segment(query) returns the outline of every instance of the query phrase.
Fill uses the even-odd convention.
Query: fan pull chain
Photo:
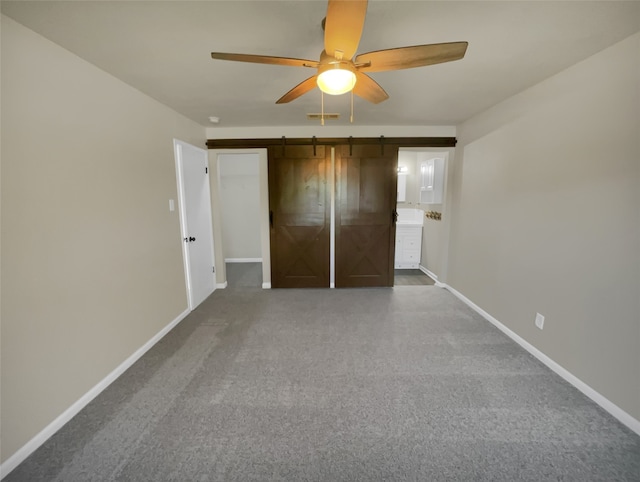
[[[350,123],[353,123],[354,113],[354,105],[353,103],[354,99],[353,88],[351,91],[351,108]]]
[[[321,126],[324,126],[324,93],[325,92],[321,91]]]

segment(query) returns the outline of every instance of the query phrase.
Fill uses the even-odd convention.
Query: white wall
[[[187,305],[178,213],[169,211],[169,199],[177,199],[173,137],[201,146],[205,143],[205,129],[4,16],[2,20],[1,229],[1,271],[2,293],[1,316],[1,460],[5,462],[165,327],[186,313]]]
[[[220,154],[218,158],[222,223],[222,234],[225,259],[245,260],[250,259],[261,259],[260,216],[260,192],[259,159],[257,154]]]
[[[498,105],[459,126],[449,260],[448,283],[525,340],[636,419],[640,419],[640,99],[640,34],[635,35]],[[547,317],[542,332],[533,325],[536,311]]]

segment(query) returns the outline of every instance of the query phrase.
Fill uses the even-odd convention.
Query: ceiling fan
[[[329,0],[326,17],[323,22],[324,30],[324,49],[318,61],[292,58],[216,52],[210,53],[213,59],[313,68],[318,70],[316,74],[303,81],[277,100],[277,104],[288,103],[303,95],[318,86],[322,92],[337,95],[352,91],[356,95],[376,105],[389,97],[383,88],[366,73],[405,69],[458,60],[464,57],[468,42],[457,42],[422,45],[381,50],[355,55],[362,34],[367,7],[367,0]]]

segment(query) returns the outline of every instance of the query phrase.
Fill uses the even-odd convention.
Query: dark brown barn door
[[[330,184],[327,182],[330,165],[330,149],[323,146],[316,146],[315,155],[313,146],[286,146],[286,148],[276,147],[269,148],[269,188],[272,283],[273,288],[329,287],[330,263]]]
[[[397,180],[397,164],[398,146],[385,145],[383,152],[380,146],[368,145],[336,146],[337,205],[336,210],[336,287],[374,287],[393,286],[395,239],[395,215]]]

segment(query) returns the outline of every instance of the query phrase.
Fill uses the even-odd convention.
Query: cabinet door
[[[433,191],[434,187],[435,173],[435,159],[427,159],[429,160],[422,161],[420,167],[420,175],[421,183],[420,188],[421,192],[424,191]]]
[[[444,187],[444,180],[445,162],[444,158],[435,158],[425,160],[420,162],[420,202],[427,204],[438,204],[442,203]]]
[[[419,267],[421,252],[422,231],[421,227],[415,227],[401,226],[396,228],[396,245],[395,268],[400,269],[414,269]]]
[[[330,162],[330,149],[318,145],[315,150],[310,146],[287,146],[286,148],[274,147],[269,149],[269,188],[272,283],[273,288],[329,287],[330,259],[330,202],[328,182]]]
[[[356,287],[393,286],[395,239],[395,224],[393,215],[395,211],[397,191],[397,164],[398,146],[385,145],[383,153],[380,146],[359,145],[361,146],[336,146],[337,205],[336,214],[336,287]]]
[[[397,265],[403,261],[403,238],[398,232],[396,233],[395,252],[394,261],[395,265]]]
[[[417,251],[419,254],[421,250],[421,237],[419,231],[415,228],[411,234],[405,236],[403,241],[404,243],[404,251]]]

